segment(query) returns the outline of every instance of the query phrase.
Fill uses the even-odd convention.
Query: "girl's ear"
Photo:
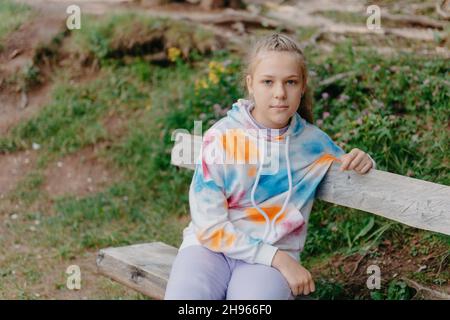
[[[254,94],[253,93],[252,86],[252,77],[249,75],[246,76],[246,81],[247,89],[250,95]]]

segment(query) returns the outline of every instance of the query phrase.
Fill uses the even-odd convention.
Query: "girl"
[[[214,124],[204,135],[199,160],[190,186],[189,197],[191,221],[183,233],[183,241],[173,264],[164,299],[291,299],[300,294],[307,295],[315,290],[314,282],[309,271],[300,264],[299,256],[306,239],[308,217],[312,207],[316,189],[333,161],[341,162],[340,170],[354,170],[360,174],[368,172],[375,164],[368,154],[356,148],[347,154],[331,140],[328,135],[312,124],[312,111],[305,96],[307,85],[307,71],[304,56],[297,43],[283,34],[273,34],[258,41],[247,57],[248,65],[245,77],[249,98],[238,100],[224,118]]]

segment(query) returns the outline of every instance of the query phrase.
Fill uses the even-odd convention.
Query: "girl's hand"
[[[340,171],[349,170],[353,170],[360,174],[365,174],[373,167],[373,163],[370,157],[366,153],[359,149],[355,148],[349,153],[341,156],[342,163],[340,167]]]
[[[300,265],[297,261],[284,251],[277,250],[272,262],[272,266],[280,271],[280,273],[284,276],[288,283],[294,296],[302,294],[307,295],[310,293],[315,291],[315,285],[311,275],[309,271]]]

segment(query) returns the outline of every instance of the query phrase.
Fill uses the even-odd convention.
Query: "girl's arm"
[[[315,291],[315,284],[312,278],[311,273],[288,254],[282,250],[278,250],[275,255],[273,259],[272,266],[280,271],[288,283],[290,287],[292,292],[295,296],[302,294],[307,295],[310,293]]]
[[[325,152],[332,154],[343,162],[340,167],[340,171],[349,170],[354,170],[360,174],[364,174],[368,172],[371,168],[376,169],[376,162],[372,159],[370,155],[361,150],[356,148],[352,149],[349,153],[345,153],[345,151],[340,147],[323,131],[316,127],[317,130],[319,130],[319,135],[321,135],[325,142]]]

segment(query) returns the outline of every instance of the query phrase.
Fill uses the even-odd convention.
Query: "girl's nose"
[[[281,100],[286,98],[286,94],[284,86],[281,84],[282,85],[278,85],[275,90],[274,97]]]

